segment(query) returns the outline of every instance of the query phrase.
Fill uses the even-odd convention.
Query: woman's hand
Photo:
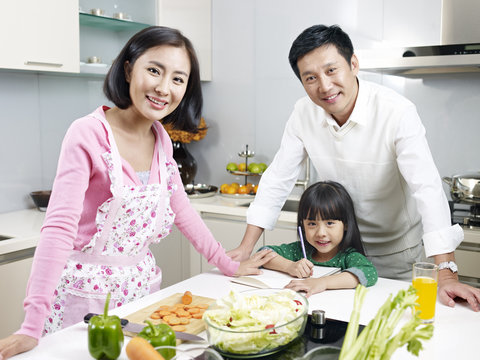
[[[262,273],[262,272],[259,268],[277,256],[277,253],[269,249],[265,249],[258,252],[253,255],[247,260],[241,262],[239,267],[234,275],[235,276],[254,275],[258,275]]]
[[[0,340],[0,360],[4,360],[10,357],[20,353],[28,351],[32,349],[38,345],[38,340],[30,336],[19,334],[13,334],[6,338]]]
[[[327,283],[326,278],[309,278],[302,280],[293,280],[285,286],[285,288],[293,290],[297,292],[304,292],[307,294],[304,296],[308,297],[314,294],[322,292],[327,290]]]
[[[294,277],[301,278],[306,278],[310,277],[313,273],[313,267],[314,267],[313,263],[308,260],[304,258],[296,262],[292,262],[288,267],[286,272],[290,275]]]

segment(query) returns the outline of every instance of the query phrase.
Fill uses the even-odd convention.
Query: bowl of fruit
[[[225,197],[238,198],[253,198],[257,192],[258,186],[251,183],[242,184],[241,186],[238,182],[234,182],[229,184],[225,183],[220,186],[220,194]]]
[[[253,162],[248,164],[245,162],[237,163],[231,162],[227,164],[226,169],[230,173],[235,175],[248,176],[257,176],[262,175],[265,170],[267,169],[267,165],[264,163],[257,163]]]

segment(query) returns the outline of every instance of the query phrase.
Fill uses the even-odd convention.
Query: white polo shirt
[[[435,165],[425,137],[425,130],[418,115],[414,104],[394,91],[375,83],[359,80],[359,91],[354,109],[348,121],[340,128],[331,116],[307,97],[298,100],[286,125],[280,148],[271,164],[261,178],[259,190],[247,213],[247,223],[273,230],[283,203],[291,192],[301,169],[301,163],[308,154],[320,180],[334,180],[344,185],[354,202],[358,223],[366,250],[368,255],[382,255],[395,253],[417,245],[423,237],[427,257],[453,251],[463,239],[463,231],[459,225],[451,226],[449,206]]]

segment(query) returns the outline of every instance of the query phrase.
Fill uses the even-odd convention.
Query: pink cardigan
[[[111,196],[110,183],[106,166],[101,155],[110,149],[106,130],[100,121],[90,114],[73,122],[67,132],[63,142],[52,192],[44,223],[41,232],[41,237],[36,249],[24,304],[25,319],[18,333],[40,338],[42,333],[45,319],[49,314],[54,291],[58,283],[67,259],[72,249],[81,250],[89,241],[96,231],[95,220],[97,208]],[[178,190],[171,196],[171,207],[176,215],[175,224],[189,240],[198,252],[202,254],[210,263],[216,266],[226,275],[231,276],[238,270],[239,263],[230,259],[219,242],[217,242],[196,211],[192,208],[185,192],[178,171],[173,178]],[[154,124],[160,135],[156,140],[156,145],[161,141],[167,160],[174,163],[172,146],[170,138],[159,122]],[[134,170],[126,161],[122,160],[124,179],[124,184],[141,184]],[[159,183],[158,163],[154,161],[151,168],[152,174],[150,182]],[[105,119],[105,111],[109,107],[100,107],[94,112]],[[157,160],[157,150],[153,157]]]

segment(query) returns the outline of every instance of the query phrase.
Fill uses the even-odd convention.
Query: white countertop
[[[36,247],[38,241],[40,236],[40,230],[44,221],[45,213],[35,209],[29,209],[13,212],[0,214],[0,235],[11,237],[11,239],[0,241],[0,254],[4,254],[26,249]]]
[[[473,355],[478,352],[476,340],[480,322],[480,313],[475,313],[463,304],[456,304],[455,308],[450,308],[437,303],[434,336],[428,341],[424,343],[424,349],[420,354],[419,358],[423,360],[444,359],[471,359]],[[188,289],[195,295],[213,298],[217,299],[227,294],[232,289],[238,291],[252,289],[243,285],[232,283],[230,278],[223,275],[219,271],[214,270],[207,273],[201,274],[161,290],[134,302],[113,310],[112,313],[123,317],[135,312],[175,293],[182,293]],[[62,359],[90,359],[87,343],[87,324],[79,323],[68,328],[41,339],[39,346],[27,353],[19,355],[13,359]],[[327,318],[348,321],[353,305],[354,289],[346,290],[331,290],[309,297],[310,310],[317,309],[325,310]],[[396,295],[398,290],[407,288],[410,283],[386,279],[379,279],[376,285],[369,288],[361,313],[360,323],[365,324],[375,315],[377,310],[385,301],[389,294]],[[402,348],[395,353],[392,359],[419,359]],[[127,359],[124,346],[123,351],[119,359]],[[125,344],[131,339],[126,336]],[[206,338],[205,331],[200,336]]]

